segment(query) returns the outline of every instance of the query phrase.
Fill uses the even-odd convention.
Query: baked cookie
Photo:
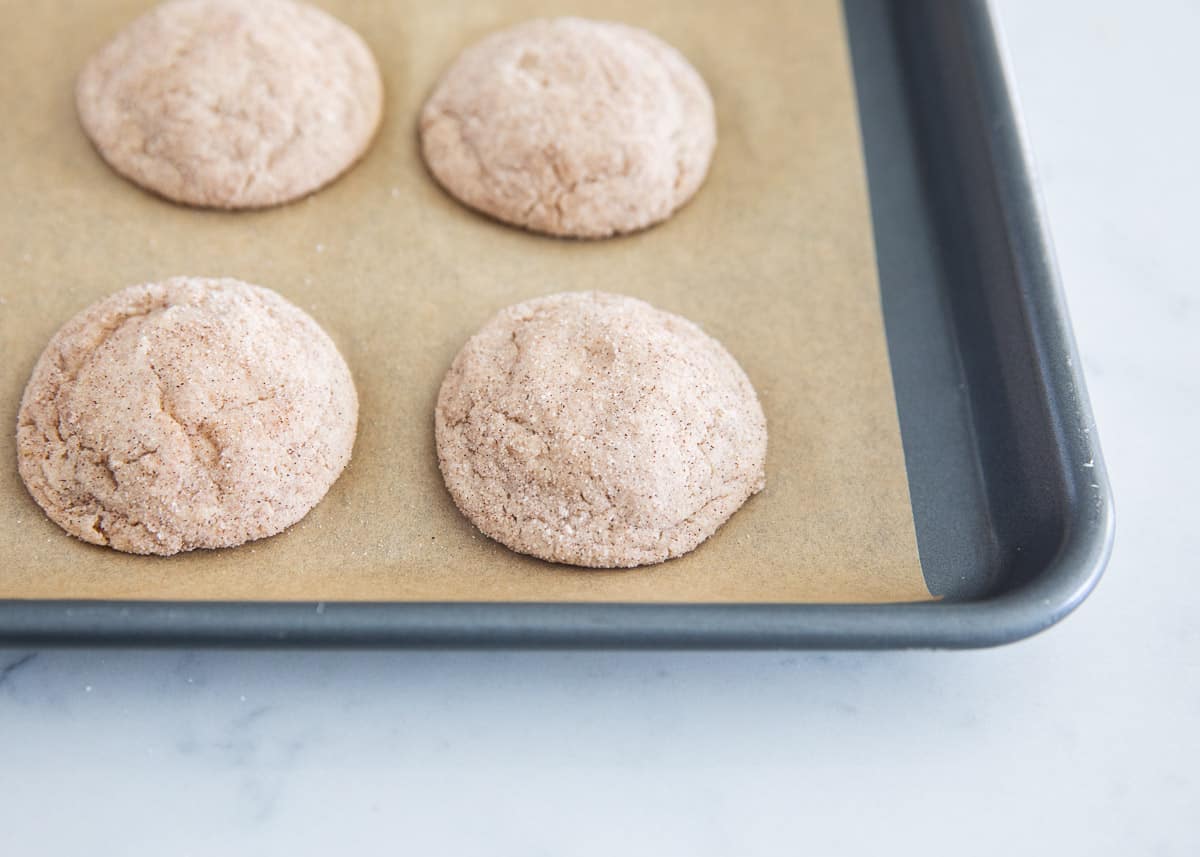
[[[101,155],[115,170],[141,186],[174,201],[197,206],[231,209],[271,206],[299,198],[328,183],[352,165],[367,150],[381,119],[383,89],[379,71],[369,48],[356,33],[323,11],[291,0],[169,0],[132,22],[93,56],[77,79],[76,102],[81,123]]]
[[[724,347],[691,322],[629,297],[594,292],[557,294],[509,307],[490,320],[459,352],[441,386],[435,413],[436,443],[442,474],[457,507],[485,534],[519,552],[562,563],[603,568],[648,565],[687,553],[715,532],[749,497],[763,488],[767,434],[763,411],[746,374]]]
[[[56,332],[35,367],[20,406],[17,434],[19,472],[32,496],[55,523],[82,540],[132,553],[169,555],[193,549],[227,547],[275,534],[302,518],[321,499],[349,461],[357,424],[357,397],[351,375],[335,345],[311,317],[270,290],[229,279],[174,278],[164,282],[127,288],[87,308]]]
[[[573,18],[537,19],[499,32],[466,49],[443,77],[422,110],[420,132],[424,158],[434,178],[460,201],[500,220],[550,235],[595,238],[631,232],[666,219],[696,193],[706,175],[716,142],[714,105],[703,79],[678,51],[644,30],[621,24]]]

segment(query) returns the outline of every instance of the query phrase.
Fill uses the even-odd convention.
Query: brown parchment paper
[[[367,158],[343,178],[306,201],[270,211],[233,214],[187,209],[146,194],[108,170],[78,127],[73,104],[73,78],[93,50],[148,6],[144,0],[0,0],[0,345],[0,598],[722,602],[864,602],[927,599],[916,544],[881,315],[853,87],[840,8],[836,1],[556,0],[318,2],[362,33],[379,59],[388,91],[383,128]],[[16,472],[14,434],[19,399],[34,362],[56,328],[89,303],[124,286],[178,274],[232,276],[273,288],[310,312],[336,340],[356,376],[362,414],[353,462],[322,503],[288,533],[236,549],[163,558],[134,557],[77,542],[54,526],[27,495]],[[454,508],[437,470],[431,417],[438,386],[457,349],[493,312],[513,302],[568,288],[629,293],[697,321],[739,358],[759,392],[769,423],[768,486],[693,554],[655,567],[609,572],[560,567],[517,555],[480,535]],[[707,79],[718,107],[719,143],[710,177],[693,202],[666,224],[632,237],[586,244],[533,236],[474,215],[445,195],[423,170],[415,132],[415,116],[437,77],[459,50],[490,31],[530,17],[557,13],[609,18],[647,27],[681,49]]]

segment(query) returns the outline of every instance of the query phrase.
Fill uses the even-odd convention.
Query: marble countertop
[[[1189,812],[1200,800],[1200,586],[1196,440],[1200,435],[1200,288],[1195,266],[1200,118],[1195,110],[1200,6],[1190,0],[1157,0],[1134,11],[1128,3],[1003,0],[999,5],[1117,500],[1118,536],[1109,572],[1093,596],[1061,625],[1031,640],[995,650],[959,653],[422,653],[0,650],[0,852],[7,854],[369,854],[604,855],[859,854],[960,851],[971,854],[1195,855],[1200,852],[1200,829]]]

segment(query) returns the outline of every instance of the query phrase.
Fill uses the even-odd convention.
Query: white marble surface
[[[1082,609],[1050,633],[1004,649],[966,653],[816,654],[469,654],[0,651],[0,854],[288,854],[700,855],[904,853],[1159,855],[1200,854],[1200,825],[1186,813],[1200,806],[1200,539],[1196,440],[1200,435],[1200,298],[1195,260],[1200,136],[1195,89],[1200,76],[1200,7],[1193,0],[1147,3],[1006,1],[1001,7],[1118,503],[1118,543],[1107,577]]]

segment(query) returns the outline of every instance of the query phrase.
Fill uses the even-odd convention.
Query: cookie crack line
[[[494,186],[499,184],[492,165],[482,155],[476,142],[467,129],[467,120],[459,112],[443,106],[435,108],[437,117],[448,119],[455,124],[456,129],[455,136],[469,151],[471,158],[487,181]]]
[[[102,545],[107,546],[111,544],[111,539],[107,531],[107,528],[104,522],[102,513],[97,513],[91,525],[91,528],[95,534],[99,536]]]
[[[84,539],[100,546],[112,546],[112,526],[106,519],[122,523],[127,527],[138,528],[157,541],[161,541],[161,536],[150,529],[144,522],[125,511],[114,507],[92,493],[85,492],[75,496],[74,500],[64,507],[64,512],[69,516],[92,517],[86,529],[100,540]]]
[[[144,311],[124,314],[118,319],[116,323],[102,328],[100,338],[91,344],[79,357],[77,365],[68,371],[68,367],[62,361],[65,356],[60,352],[57,356],[59,360],[58,366],[65,376],[58,384],[59,389],[72,385],[76,382],[80,373],[87,367],[95,353],[101,349],[111,338],[131,321],[142,319],[161,311],[162,307],[155,304]]]
[[[45,398],[49,414],[54,418],[48,421],[55,433],[55,438],[51,438],[37,419],[23,407],[18,416],[18,428],[37,429],[48,447],[53,446],[55,440],[60,446],[74,439],[80,447],[100,456],[100,451],[85,445],[77,432],[64,423],[64,415],[58,401],[59,397],[70,392],[78,382],[79,377],[88,366],[97,352],[131,321],[143,319],[161,310],[160,306],[153,306],[143,311],[124,314],[115,323],[104,326],[99,337],[78,356],[75,367],[66,366],[65,356],[61,350],[55,353],[53,362],[63,377],[57,379],[47,378],[48,392]],[[39,376],[35,370],[35,379]]]
[[[177,416],[167,390],[167,385],[161,373],[152,361],[147,361],[147,366],[158,381],[159,410],[182,431],[187,440],[192,459],[209,480],[215,493],[218,505],[224,504],[226,497],[226,489],[223,479],[213,474],[222,474],[220,468],[209,464],[197,449],[197,441],[202,437],[216,449],[215,459],[218,463],[224,455],[224,450],[210,435],[201,435],[202,423],[193,430]]]

